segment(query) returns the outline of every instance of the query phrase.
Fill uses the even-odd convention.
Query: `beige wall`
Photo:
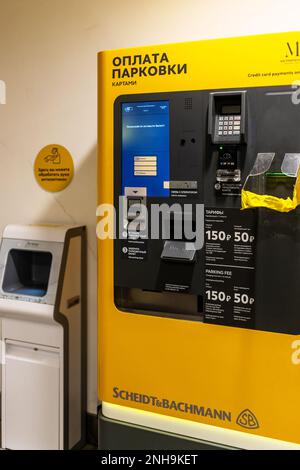
[[[95,213],[96,203],[96,147],[97,143],[96,126],[96,84],[97,80],[96,55],[99,50],[141,45],[201,39],[206,38],[294,30],[299,29],[300,0],[187,0],[183,1],[169,0],[42,0],[0,0],[0,80],[5,80],[7,87],[7,104],[0,107],[0,232],[7,223],[58,222],[87,224],[89,228],[89,256],[88,397],[88,408],[90,412],[96,412],[97,394],[96,281]],[[72,185],[62,193],[50,194],[41,190],[34,180],[32,167],[35,156],[41,147],[50,143],[59,143],[66,146],[74,156],[76,172]]]

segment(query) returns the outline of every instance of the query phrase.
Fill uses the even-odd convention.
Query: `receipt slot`
[[[4,232],[0,250],[0,315],[2,322],[2,408],[2,448],[17,450],[51,450],[68,449],[80,447],[85,441],[86,376],[86,238],[85,227],[75,226],[7,226]]]

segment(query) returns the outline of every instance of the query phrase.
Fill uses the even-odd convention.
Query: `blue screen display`
[[[140,102],[126,103],[122,104],[122,186],[123,196],[125,193],[125,188],[140,187],[147,188],[147,196],[158,197],[169,197],[169,190],[164,183],[170,181],[170,148],[169,125],[169,101],[152,101],[150,102]]]

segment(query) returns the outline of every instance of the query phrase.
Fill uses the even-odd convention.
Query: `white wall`
[[[7,105],[0,105],[0,232],[7,223],[59,222],[88,224],[89,230],[89,259],[88,392],[88,410],[95,413],[97,402],[97,337],[95,212],[96,204],[96,138],[97,74],[96,53],[101,50],[140,45],[260,33],[299,30],[300,0],[130,0],[4,0],[0,0],[0,80],[5,80],[7,87]],[[34,180],[32,166],[35,157],[40,148],[49,143],[59,143],[67,147],[74,156],[76,168],[75,178],[71,186],[62,193],[50,194],[41,190]]]

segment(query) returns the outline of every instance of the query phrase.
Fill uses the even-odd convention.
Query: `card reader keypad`
[[[216,118],[216,133],[219,137],[228,136],[239,136],[241,132],[241,116],[239,115],[217,115]]]

